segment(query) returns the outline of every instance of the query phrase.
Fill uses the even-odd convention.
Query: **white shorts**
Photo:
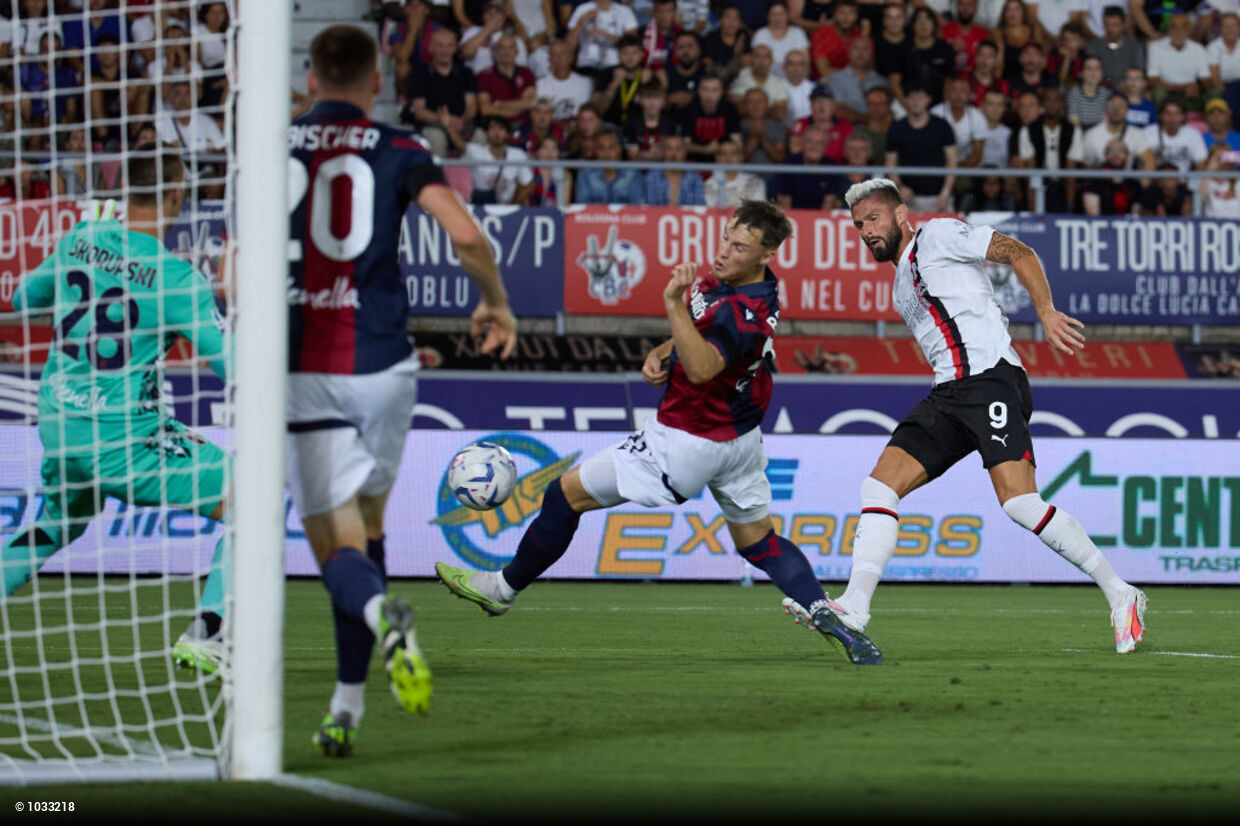
[[[732,523],[747,523],[760,520],[769,514],[771,491],[765,471],[767,462],[760,431],[756,428],[731,441],[718,442],[665,426],[652,417],[643,429],[622,442],[587,459],[581,466],[580,479],[587,493],[606,508],[628,500],[649,507],[683,503],[699,494],[703,487],[709,487],[726,520]]]
[[[417,358],[413,357],[374,374],[353,375],[298,373],[289,375],[286,405],[288,428],[285,477],[294,503],[302,518],[332,511],[356,495],[375,496],[385,493],[395,482],[416,399]]]

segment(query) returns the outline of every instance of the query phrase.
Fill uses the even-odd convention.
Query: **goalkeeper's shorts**
[[[100,427],[94,451],[49,452],[41,462],[41,480],[46,495],[60,505],[58,509],[67,516],[82,517],[93,515],[106,497],[112,497],[137,507],[167,507],[191,511],[204,516],[211,515],[225,495],[231,460],[217,445],[175,420],[164,419],[146,433]]]
[[[286,402],[288,429],[286,460],[286,480],[293,501],[301,518],[326,513],[348,502],[354,496],[380,496],[395,484],[417,397],[416,371],[419,366],[415,355],[381,372],[357,375],[294,373],[289,376]]]

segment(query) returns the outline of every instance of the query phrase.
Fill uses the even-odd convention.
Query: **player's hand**
[[[1084,323],[1057,310],[1052,310],[1044,314],[1039,314],[1046,340],[1053,348],[1070,355],[1085,345]]]
[[[476,339],[485,337],[480,350],[481,354],[490,354],[499,349],[498,357],[502,360],[507,360],[514,352],[517,342],[517,320],[508,305],[494,307],[485,301],[481,301],[471,315],[470,324],[470,336]]]
[[[665,384],[669,378],[669,374],[664,365],[665,359],[659,357],[657,349],[652,349],[648,354],[643,364],[642,371],[642,377],[649,384],[656,387]]]
[[[699,265],[694,263],[676,265],[672,270],[670,279],[665,287],[663,295],[665,302],[682,302],[685,291],[691,286],[696,279]]]

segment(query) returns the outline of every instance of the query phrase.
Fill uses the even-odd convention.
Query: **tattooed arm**
[[[1009,265],[1029,294],[1043,328],[1046,339],[1054,348],[1069,354],[1074,353],[1075,349],[1084,346],[1083,323],[1055,309],[1049,284],[1044,271],[1034,251],[1026,244],[995,231],[988,246],[986,261]]]

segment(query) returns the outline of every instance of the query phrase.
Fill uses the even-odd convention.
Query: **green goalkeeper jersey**
[[[57,245],[51,256],[21,280],[13,297],[14,309],[28,313],[50,310],[55,330],[41,382],[38,403],[40,437],[47,451],[79,452],[158,421],[159,364],[178,336],[186,338],[217,375],[226,380],[224,327],[210,285],[190,264],[175,257],[153,236],[127,230],[120,221],[79,222]]]

